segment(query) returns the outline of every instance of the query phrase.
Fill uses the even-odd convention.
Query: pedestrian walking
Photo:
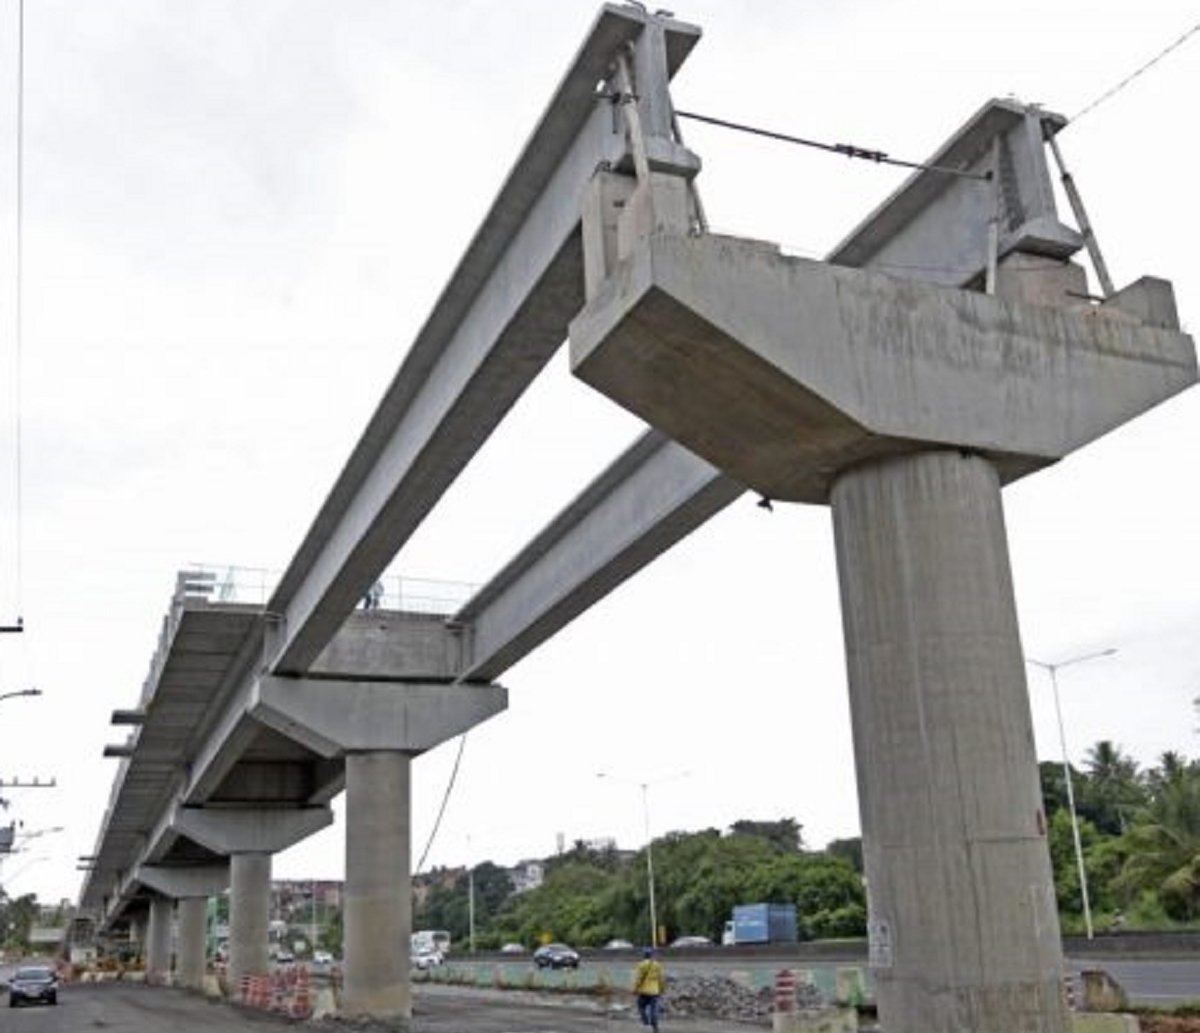
[[[656,952],[653,948],[648,947],[643,949],[643,958],[635,968],[632,991],[636,996],[638,1012],[643,1025],[650,1026],[654,1033],[659,1033],[659,998],[664,988],[665,980],[662,966],[655,956]]]

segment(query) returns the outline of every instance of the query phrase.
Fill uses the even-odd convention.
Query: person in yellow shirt
[[[664,989],[665,979],[662,966],[655,957],[655,951],[648,947],[643,950],[643,960],[638,963],[634,973],[632,992],[636,995],[638,1011],[643,1025],[651,1026],[653,1033],[659,1033],[659,997]]]

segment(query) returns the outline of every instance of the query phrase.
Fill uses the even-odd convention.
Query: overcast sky
[[[7,891],[73,898],[81,885],[74,858],[92,851],[116,767],[100,750],[123,736],[109,712],[136,704],[178,569],[195,563],[283,569],[591,22],[597,6],[585,0],[416,3],[310,0],[26,0],[22,580],[16,578],[16,3],[0,6],[0,622],[24,615],[28,633],[0,637],[0,694],[36,685],[44,697],[0,701],[0,779],[57,778],[56,789],[0,789],[27,831],[55,828],[0,865]],[[430,865],[548,855],[563,838],[610,836],[633,848],[645,838],[638,781],[648,780],[652,830],[724,827],[738,818],[796,818],[810,847],[859,832],[830,520],[827,509],[779,505],[768,515],[747,495],[505,675],[510,710],[472,732]],[[928,155],[989,97],[1014,95],[1072,116],[1200,21],[1196,0],[1014,2],[697,0],[675,12],[706,31],[673,88],[679,107],[918,159]],[[1064,671],[1060,680],[1069,751],[1076,764],[1098,739],[1113,739],[1145,766],[1168,748],[1196,755],[1200,598],[1200,393],[1191,392],[1004,493],[1026,654],[1052,662],[1115,646],[1117,655]],[[1184,325],[1200,327],[1195,102],[1200,95],[1200,33],[1065,131],[1060,138],[1118,285],[1150,272],[1174,280]],[[641,430],[637,421],[571,378],[561,352],[391,568],[408,575],[481,584]],[[700,185],[714,229],[782,242],[796,254],[822,255],[902,180],[897,171],[687,125],[688,143],[705,161]],[[414,766],[414,865],[422,853],[458,744],[422,756]],[[344,823],[275,859],[276,877],[341,877]],[[1029,686],[1040,758],[1061,759],[1049,686],[1036,670]]]

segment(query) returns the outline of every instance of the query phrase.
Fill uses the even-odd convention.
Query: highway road
[[[123,983],[73,985],[63,989],[58,1006],[25,1007],[0,1011],[0,1029],[7,1033],[78,1033],[100,1029],[123,1033],[265,1033],[297,1027],[287,1019],[262,1013],[253,1013],[178,990]],[[605,1012],[590,1000],[570,999],[543,1000],[536,995],[518,992],[460,991],[452,988],[422,987],[417,992],[411,1033],[582,1033],[611,1033],[615,1030],[640,1030],[629,1009]],[[754,1027],[727,1022],[680,1019],[670,1022],[674,1033],[745,1033]],[[341,1030],[369,1033],[395,1031],[395,1025],[329,1024],[320,1026],[331,1033]]]
[[[1176,958],[1141,958],[1073,957],[1066,962],[1079,987],[1079,975],[1083,969],[1104,969],[1120,983],[1136,1006],[1174,1007],[1187,1001],[1200,1001],[1200,951],[1195,956]],[[736,972],[738,980],[755,987],[770,985],[776,972],[784,967],[809,971],[813,982],[827,998],[833,995],[838,968],[859,967],[870,982],[864,958],[854,957],[824,960],[776,956],[731,956],[716,950],[694,952],[665,950],[661,956],[668,973],[725,974]],[[613,986],[623,986],[637,959],[634,954],[605,955],[601,952],[585,956],[578,974],[545,972],[538,977],[550,983],[574,981],[583,986],[604,977]],[[475,981],[487,984],[497,967],[505,974],[505,982],[518,987],[533,967],[527,956],[523,961],[497,955],[473,963],[454,955],[448,963],[453,968],[476,969]]]
[[[0,1002],[0,1029],[7,1033],[78,1033],[90,1029],[106,1029],[128,1033],[211,1033],[266,1033],[272,1028],[285,1028],[285,1020],[208,1001],[182,991],[125,983],[96,985],[73,984],[62,987],[59,1006],[10,1009]],[[412,1033],[524,1033],[611,1033],[615,1030],[637,1029],[626,1006],[605,1013],[592,998],[419,984]],[[1200,998],[1200,958],[1165,960],[1106,960],[1100,965],[1093,961],[1071,967],[1104,967],[1128,990],[1136,1003],[1169,1007]],[[671,1019],[671,1028],[678,1033],[744,1033],[753,1027],[726,1021]],[[667,954],[668,972],[729,970],[731,964],[712,959],[683,959]],[[585,962],[580,976],[604,968],[623,980],[634,959],[615,959],[603,965]],[[767,980],[780,962],[765,959],[751,964]],[[515,976],[529,971],[530,963],[508,962]],[[743,973],[747,964],[737,963]]]

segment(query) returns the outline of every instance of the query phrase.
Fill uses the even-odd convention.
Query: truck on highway
[[[797,921],[795,904],[787,903],[757,903],[734,906],[730,920],[725,922],[721,945],[731,945],[753,943],[797,943]]]

